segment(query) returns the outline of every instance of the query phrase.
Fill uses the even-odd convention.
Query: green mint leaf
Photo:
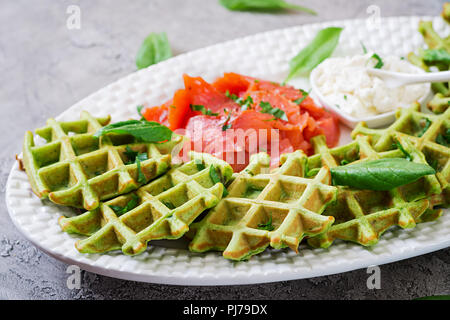
[[[152,33],[146,37],[141,46],[137,54],[136,61],[136,65],[138,69],[142,69],[159,62],[171,58],[172,54],[169,42],[166,33]]]
[[[144,120],[129,120],[127,121],[123,121],[108,125],[102,128],[93,135],[96,137],[100,137],[104,135],[112,133],[119,134],[127,134],[131,135],[141,141],[146,142],[161,142],[166,141],[171,139],[172,135],[172,131],[168,128],[156,122],[151,122]]]
[[[314,39],[293,58],[289,63],[290,70],[288,75],[284,82],[286,82],[295,76],[309,72],[332,54],[338,43],[341,32],[344,28],[336,27],[329,27],[318,32]]]
[[[221,5],[228,9],[232,11],[253,11],[274,12],[286,10],[293,10],[302,11],[314,15],[318,15],[315,11],[309,8],[289,3],[284,0],[220,0]]]
[[[260,104],[261,110],[262,108],[261,113],[265,113],[273,115],[276,118],[283,120],[288,121],[288,119],[284,111],[278,108],[273,108],[271,104],[268,102],[261,101]]]
[[[402,158],[388,158],[368,161],[336,167],[331,169],[333,185],[340,185],[347,186],[359,189],[378,190],[390,190],[403,185],[413,182],[426,175],[435,174],[436,172],[433,168],[428,165],[419,163],[412,162]]]

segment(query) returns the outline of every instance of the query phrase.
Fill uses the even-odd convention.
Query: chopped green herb
[[[139,202],[139,198],[136,194],[132,194],[132,199],[127,203],[125,207],[118,206],[112,205],[108,206],[117,214],[115,215],[119,216],[133,209],[137,206]]]
[[[205,169],[205,166],[201,160],[197,159],[195,161],[196,166],[198,171],[203,171],[201,170]]]
[[[441,134],[438,134],[436,138],[436,143],[437,143],[444,146],[449,146],[450,142],[450,138],[449,129],[445,135]]]
[[[397,147],[398,149],[402,151],[402,152],[405,156],[406,160],[411,161],[413,160],[411,154],[405,150],[403,146],[398,141],[392,145],[394,146],[392,147]]]
[[[418,134],[418,137],[422,137],[428,129],[430,127],[431,123],[431,122],[428,118],[424,118],[425,123],[424,124],[423,128],[422,129]]]
[[[276,12],[286,10],[294,10],[303,11],[313,15],[318,15],[315,11],[309,8],[286,2],[285,0],[229,0],[220,0],[221,5],[229,10],[236,11],[255,11],[272,12]]]
[[[302,97],[298,99],[294,100],[294,104],[295,103],[299,105],[308,97],[309,93],[311,90],[311,88],[308,92],[304,90],[300,89],[301,94],[302,92]]]
[[[193,105],[191,104],[190,106],[191,110],[196,111],[198,111],[205,115],[212,116],[216,116],[220,115],[218,113],[214,113],[210,110],[206,108],[202,105]]]
[[[140,120],[145,120],[144,116],[142,114],[142,110],[144,106],[142,105],[138,105],[137,107],[137,111],[140,116],[141,116]]]
[[[347,100],[347,95],[344,95],[344,100]]]
[[[130,164],[135,162],[136,157],[138,154],[138,152],[137,151],[133,151],[128,145],[125,147],[125,151],[124,153],[127,157],[128,158],[128,162],[125,164]]]
[[[346,165],[350,163],[348,160],[344,159],[342,161],[341,159],[340,165],[342,166]]]
[[[262,114],[263,113],[271,114],[272,115],[276,118],[283,120],[288,121],[288,119],[284,111],[278,108],[273,108],[271,104],[268,102],[261,101],[260,104]]]
[[[378,54],[374,53],[371,57],[371,59],[375,59],[377,62],[374,67],[376,69],[380,69],[382,68],[384,64],[381,58]]]
[[[229,113],[225,122],[222,126],[222,131],[226,131],[226,130],[231,128],[232,126],[233,125],[228,123],[228,122],[230,119],[230,115]]]
[[[141,161],[138,156],[137,158],[136,156],[136,160],[138,175],[138,179],[136,180],[140,183],[146,183],[147,180],[142,170],[141,165]]]
[[[213,165],[210,166],[209,174],[211,179],[213,183],[213,184],[220,183],[221,183],[221,180],[219,175]]]
[[[268,221],[265,223],[258,224],[258,226],[257,228],[261,230],[273,231],[275,229],[272,223],[272,217],[270,214]]]
[[[360,41],[361,46],[364,54],[367,54],[368,50],[367,52],[367,49],[362,41]]]
[[[164,201],[163,199],[162,203],[167,207],[172,210],[176,208],[170,201]]]

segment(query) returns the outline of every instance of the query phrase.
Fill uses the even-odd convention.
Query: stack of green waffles
[[[83,111],[80,121],[60,122],[50,118],[45,127],[36,130],[36,134],[45,139],[45,143],[35,145],[33,133],[27,131],[24,142],[23,161],[33,192],[41,199],[48,199],[57,204],[83,209],[84,213],[71,217],[61,217],[58,222],[64,232],[86,236],[75,243],[81,253],[102,253],[120,249],[125,255],[135,255],[146,251],[148,241],[160,239],[178,239],[184,235],[191,240],[189,248],[193,252],[221,251],[226,259],[245,260],[269,247],[277,249],[288,247],[297,252],[300,243],[304,238],[310,246],[327,248],[336,240],[351,241],[366,246],[376,245],[382,233],[392,227],[413,228],[418,224],[438,219],[450,202],[450,108],[440,115],[420,113],[418,104],[408,109],[398,109],[395,123],[384,129],[370,129],[362,122],[352,132],[353,142],[329,150],[322,135],[312,138],[315,154],[308,157],[301,151],[282,155],[280,168],[269,170],[270,158],[265,152],[253,155],[247,168],[239,173],[233,173],[231,165],[210,155],[190,152],[190,161],[175,165],[171,162],[171,152],[183,141],[182,137],[174,135],[171,140],[160,143],[145,143],[127,134],[116,133],[98,137],[94,134],[109,124],[110,118],[95,118]],[[330,169],[368,161],[388,158],[405,158],[413,162],[427,164],[435,169],[435,174],[426,175],[415,181],[386,191],[374,190],[362,190],[334,184]]]

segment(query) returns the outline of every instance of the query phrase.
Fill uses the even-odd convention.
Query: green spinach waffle
[[[398,109],[396,113],[396,120],[392,125],[385,129],[369,129],[364,122],[359,123],[352,133],[353,138],[359,135],[364,135],[370,137],[369,141],[376,152],[384,152],[396,149],[402,149],[405,156],[416,162],[430,164],[436,171],[436,176],[427,176],[423,190],[426,196],[433,195],[440,196],[441,200],[440,206],[448,206],[450,203],[450,109],[439,115],[420,113],[420,105],[416,103],[411,108],[405,109]]]
[[[433,192],[435,189],[439,190],[439,184],[434,176],[430,177],[426,176],[420,179],[411,186],[404,186],[388,191],[359,190],[338,185],[338,194],[337,201],[327,207],[323,215],[335,217],[335,222],[326,232],[308,239],[308,244],[314,247],[327,248],[337,239],[355,242],[365,246],[370,246],[377,243],[382,233],[393,226],[399,226],[403,228],[410,228],[415,227],[417,222],[427,221],[438,218],[442,211],[431,209],[430,202],[423,193],[423,187],[428,185],[428,180],[435,180],[436,188],[428,187],[429,192]],[[316,154],[308,158],[308,167],[312,169],[321,167],[325,165],[331,168],[358,162],[386,158],[393,158],[404,157],[404,153],[399,149],[390,150],[385,152],[376,152],[369,143],[369,138],[365,136],[356,136],[356,140],[347,145],[329,149],[326,144],[324,136],[317,136],[311,139]]]
[[[334,221],[333,217],[321,215],[326,206],[336,199],[337,189],[331,185],[331,179],[330,170],[325,166],[321,169],[314,179],[305,179],[307,159],[306,155],[299,151],[281,156],[281,167],[269,174],[269,155],[262,153],[252,156],[248,167],[240,173],[235,175],[234,180],[228,188],[228,195],[224,198],[199,222],[194,223],[191,227],[195,235],[189,246],[190,251],[201,252],[212,250],[222,251],[225,258],[235,260],[245,260],[265,250],[269,245],[274,248],[289,247],[297,252],[300,241],[306,236],[313,236],[326,231]]]
[[[171,169],[167,173],[132,193],[120,196],[110,201],[100,204],[99,208],[71,218],[61,217],[59,223],[63,231],[90,236],[85,239],[76,242],[76,248],[83,253],[101,253],[121,249],[124,254],[129,255],[139,254],[146,250],[148,241],[159,239],[178,239],[189,229],[189,225],[205,210],[214,206],[220,201],[224,192],[224,185],[231,177],[233,172],[231,166],[225,162],[207,154],[191,152],[191,161]]]
[[[143,143],[138,141],[130,135],[122,134],[107,135],[100,138],[94,137],[94,133],[109,123],[111,117],[94,118],[88,112],[82,111],[80,120],[67,122],[59,122],[53,119],[49,119],[46,126],[36,130],[36,134],[47,141],[44,145],[35,145],[34,137],[31,131],[26,132],[23,147],[23,163],[33,191],[41,199],[49,198],[53,203],[91,210],[97,208],[101,200],[109,199],[133,190],[169,170],[171,159],[170,154],[174,146],[182,141],[181,136],[174,136],[171,141],[163,143]],[[145,153],[147,159],[138,163],[131,161],[127,151]]]

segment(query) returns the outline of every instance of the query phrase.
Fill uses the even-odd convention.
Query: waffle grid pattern
[[[320,215],[326,206],[336,199],[337,189],[331,186],[331,175],[329,169],[324,167],[313,180],[304,178],[307,158],[303,152],[297,151],[293,153],[283,155],[281,159],[282,166],[273,173],[263,173],[270,162],[268,155],[263,153],[255,155],[251,158],[249,167],[235,177],[234,181],[228,188],[229,195],[220,202],[203,220],[192,228],[197,231],[189,247],[193,251],[201,252],[213,249],[222,251],[225,258],[236,260],[246,260],[251,256],[265,250],[267,246],[279,249],[285,247],[289,247],[297,253],[299,244],[303,237],[318,234],[328,229],[334,221],[334,217],[325,217]],[[270,221],[271,231],[260,227],[266,225]]]
[[[146,143],[140,143],[130,136],[123,135],[105,136],[98,139],[92,135],[104,126],[109,123],[110,118],[94,118],[88,112],[82,111],[81,120],[70,122],[59,122],[53,119],[47,120],[47,126],[36,130],[36,133],[48,142],[43,145],[35,146],[34,139],[32,132],[28,131],[25,136],[23,161],[34,192],[41,198],[48,198],[55,203],[90,210],[97,208],[100,201],[106,199],[135,190],[144,183],[138,181],[138,171],[136,163],[127,164],[128,160],[126,153],[126,145],[134,151],[138,151],[147,154],[148,159],[141,162],[141,170],[147,182],[167,171],[170,165],[170,152],[175,144],[181,139],[177,136],[170,142],[160,144]]]
[[[164,239],[178,239],[189,229],[189,225],[205,210],[216,205],[222,197],[224,190],[223,183],[214,183],[210,175],[211,166],[222,175],[222,181],[226,182],[231,178],[232,168],[225,162],[208,155],[191,152],[192,160],[178,167],[173,168],[161,177],[140,188],[136,192],[119,197],[102,204],[98,209],[70,218],[60,217],[59,224],[63,230],[70,233],[89,235],[90,237],[77,241],[76,248],[83,253],[101,253],[122,249],[123,254],[132,255],[140,254],[147,249],[147,242],[151,240]],[[125,207],[134,197],[139,199],[136,207],[123,214],[119,215],[113,210],[113,206]]]

